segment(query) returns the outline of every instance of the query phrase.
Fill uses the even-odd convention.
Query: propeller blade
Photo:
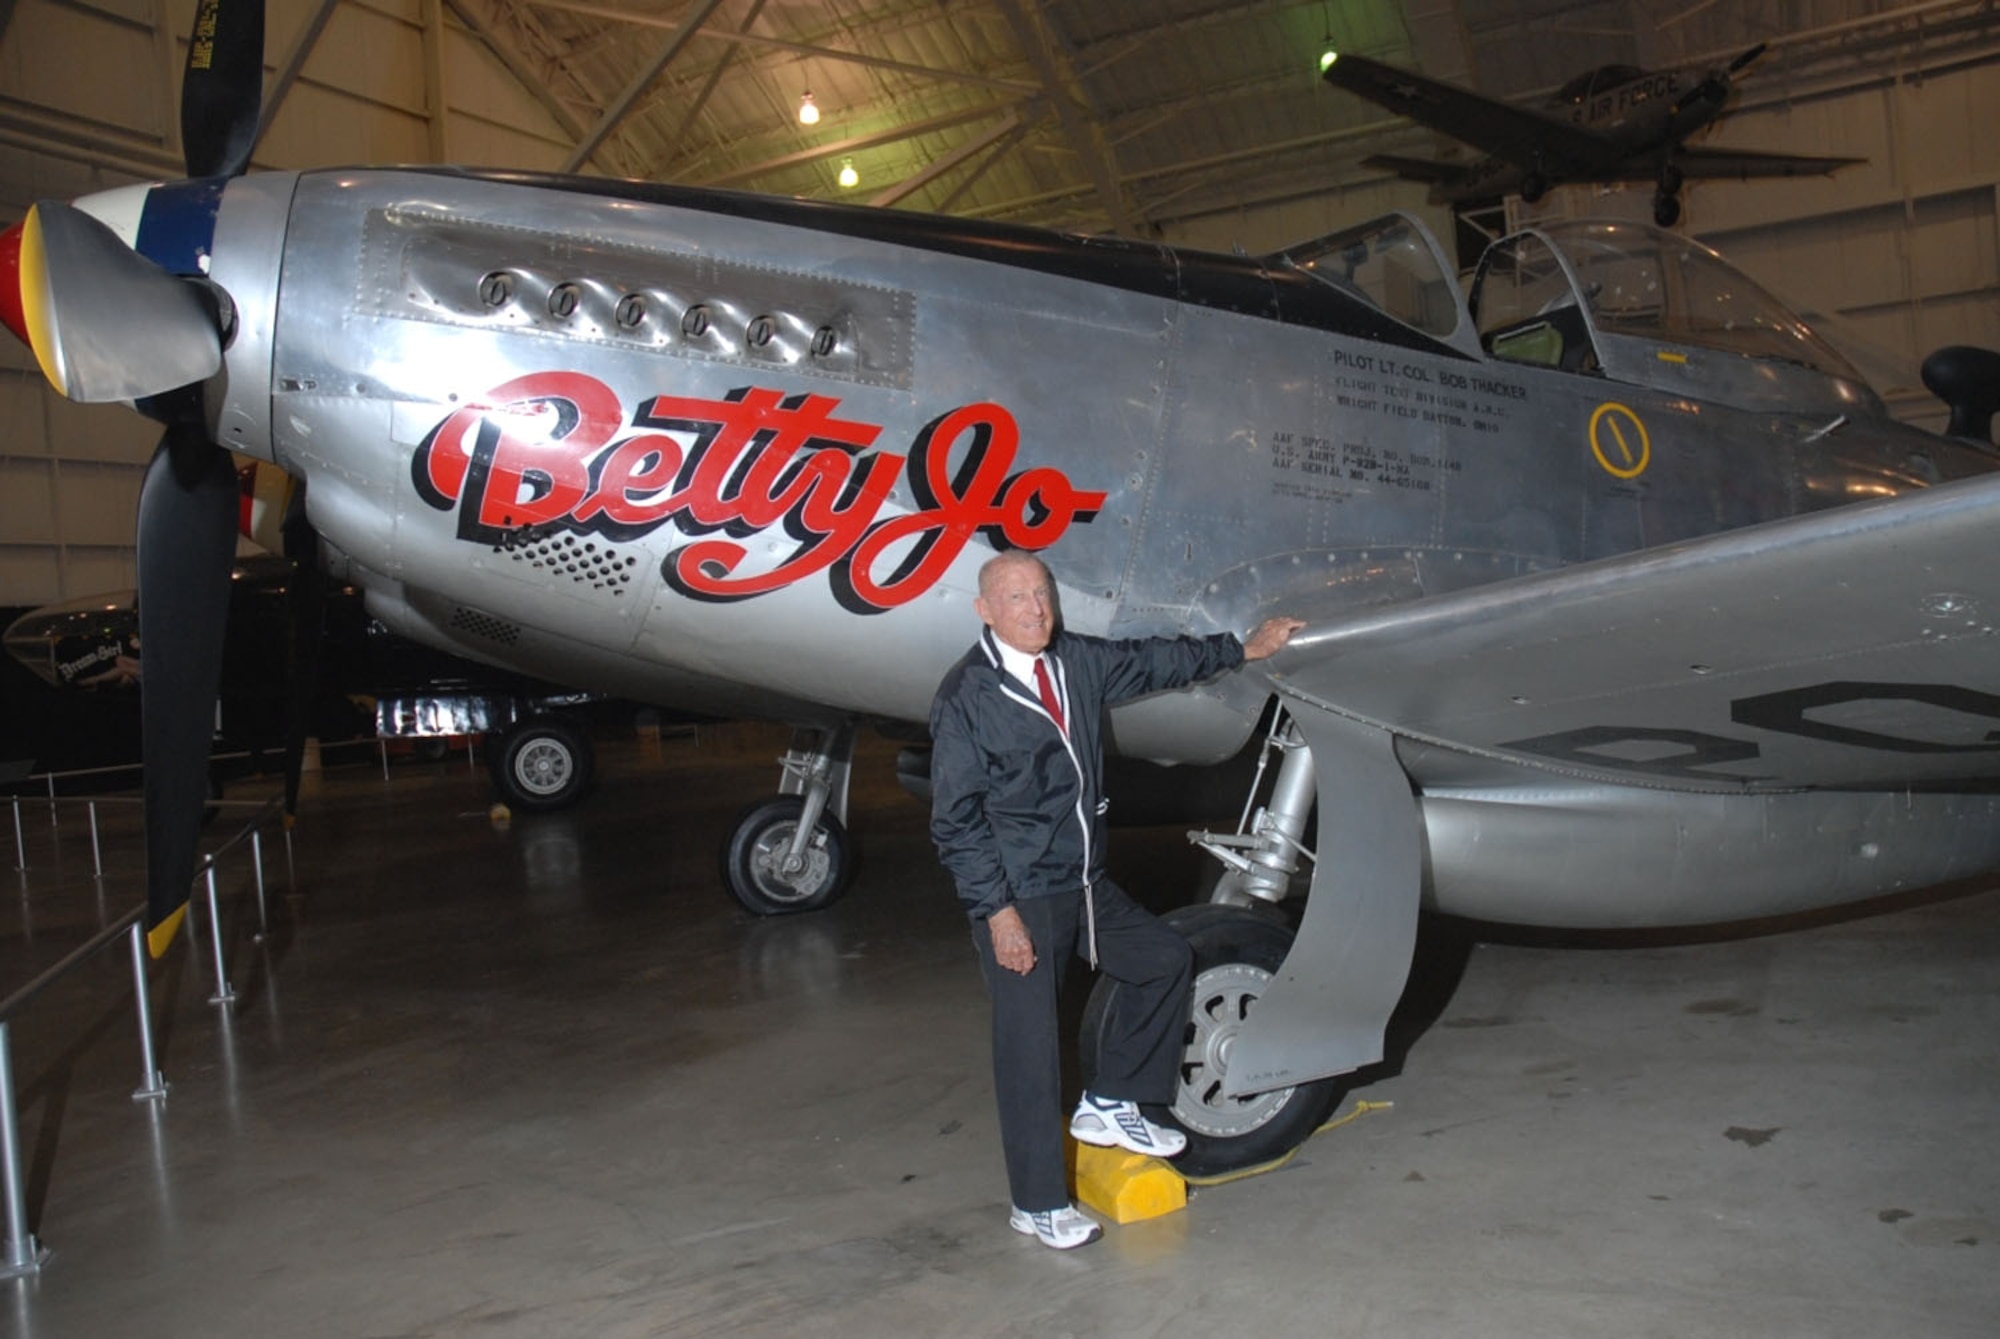
[[[287,689],[284,748],[285,812],[288,824],[296,814],[306,739],[311,727],[311,711],[317,695],[317,676],[325,603],[325,580],[319,568],[319,538],[305,516],[302,490],[295,493],[283,526],[284,553],[294,564],[287,591]]]
[[[130,248],[112,229],[85,212],[59,202],[41,201],[31,209],[18,234],[19,287],[24,331],[48,380],[65,397],[85,404],[135,400],[206,380],[222,366],[221,339],[214,300],[195,284],[171,275]]]
[[[1759,58],[1768,48],[1768,43],[1759,43],[1733,59],[1728,67],[1728,74],[1734,75]]]
[[[145,815],[148,862],[147,942],[155,958],[165,952],[185,915],[203,812],[235,546],[240,494],[230,457],[211,443],[198,425],[170,425],[149,466],[140,497],[138,536],[140,642]]]
[[[237,176],[246,170],[260,130],[265,31],[264,0],[198,0],[190,41],[182,91],[181,128],[187,172],[190,177]]]

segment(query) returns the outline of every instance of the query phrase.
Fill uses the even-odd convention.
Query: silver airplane
[[[728,836],[731,891],[764,912],[824,906],[847,879],[846,772],[858,723],[922,721],[939,675],[969,642],[977,567],[1004,546],[1043,553],[1071,628],[1108,637],[1242,629],[1277,611],[1311,626],[1271,663],[1113,712],[1116,747],[1132,758],[1206,765],[1264,740],[1267,759],[1236,831],[1195,834],[1224,870],[1212,900],[1172,913],[1196,948],[1198,977],[1176,1122],[1192,1136],[1191,1171],[1245,1167],[1287,1152],[1320,1124],[1349,1072],[1380,1059],[1423,909],[1543,927],[1675,926],[1779,916],[2000,869],[2000,574],[1988,553],[2000,505],[2000,458],[1989,441],[2000,355],[1960,348],[1934,354],[1927,373],[1955,411],[1946,436],[1902,427],[1832,347],[1708,249],[1639,223],[1578,222],[1534,228],[1493,244],[1466,291],[1423,226],[1396,216],[1261,257],[690,188],[449,168],[240,173],[248,157],[191,134],[202,176],[37,207],[1,245],[22,279],[11,323],[70,397],[132,403],[168,425],[143,492],[139,521],[154,936],[164,942],[186,898],[218,628],[238,498],[228,451],[272,462],[300,480],[325,564],[397,632],[442,648],[603,693],[797,725],[780,790]]]
[[[1459,203],[1517,193],[1530,204],[1564,182],[1654,181],[1654,221],[1669,228],[1681,218],[1680,189],[1687,179],[1737,179],[1825,175],[1864,159],[1793,155],[1686,143],[1722,115],[1731,95],[1733,78],[1767,50],[1759,43],[1724,66],[1650,70],[1622,64],[1598,67],[1565,83],[1540,109],[1518,106],[1352,53],[1331,53],[1323,62],[1323,78],[1333,85],[1479,149],[1487,156],[1469,165],[1383,154],[1363,162],[1431,185],[1431,203]]]

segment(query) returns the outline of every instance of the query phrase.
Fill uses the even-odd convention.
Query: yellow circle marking
[[[1631,408],[1616,402],[1605,402],[1594,411],[1589,424],[1589,436],[1592,452],[1600,466],[1613,476],[1623,479],[1634,479],[1644,472],[1650,461],[1650,440],[1644,424]]]

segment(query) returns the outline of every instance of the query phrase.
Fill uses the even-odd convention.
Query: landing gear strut
[[[799,728],[782,763],[781,795],[749,807],[734,824],[722,852],[722,874],[730,893],[747,910],[760,917],[820,909],[836,901],[846,889],[853,870],[853,850],[843,822],[854,737],[852,721],[830,729]]]
[[[1303,842],[1316,794],[1316,772],[1313,756],[1291,715],[1279,710],[1270,727],[1237,831],[1233,835],[1204,831],[1190,833],[1188,839],[1221,862],[1225,870],[1209,901],[1228,906],[1275,906],[1286,899],[1293,878],[1314,855]],[[1274,753],[1281,760],[1268,803],[1255,807],[1264,774]]]

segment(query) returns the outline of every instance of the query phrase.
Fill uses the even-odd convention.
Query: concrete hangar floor
[[[12,1023],[31,1227],[52,1254],[38,1275],[0,1285],[0,1333],[34,1339],[428,1336],[1238,1336],[1752,1336],[1990,1338],[2000,1318],[2000,896],[1975,888],[1777,935],[1689,944],[1495,942],[1429,926],[1403,1053],[1348,1098],[1388,1104],[1315,1138],[1281,1171],[1194,1191],[1187,1209],[1062,1255],[1008,1231],[977,968],[917,805],[894,787],[892,745],[870,739],[857,762],[854,817],[864,868],[844,903],[815,916],[753,921],[719,887],[715,848],[726,819],[773,787],[782,733],[732,725],[646,749],[604,740],[598,789],[577,811],[494,826],[486,780],[464,762],[331,765],[312,781],[295,839],[296,893],[272,853],[272,935],[258,945],[245,876],[225,879],[224,926],[236,1003],[215,1007],[208,943],[178,949],[152,979],[166,1101],[132,1101],[140,1070],[122,950],[40,997]],[[0,910],[0,989],[10,991],[138,898],[132,818],[106,819],[101,901],[85,826],[24,807],[30,868]],[[1200,867],[1175,829],[1115,832],[1116,873],[1166,906],[1191,897]]]

